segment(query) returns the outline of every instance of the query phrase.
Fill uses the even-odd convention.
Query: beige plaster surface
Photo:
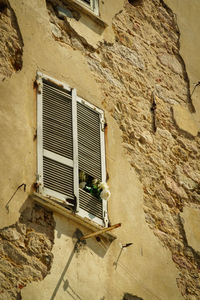
[[[177,19],[180,32],[180,51],[184,59],[191,83],[191,84],[199,81],[199,76],[200,70],[199,72],[200,58],[198,54],[200,47],[200,40],[193,37],[198,37],[200,28],[199,20],[200,8],[198,0],[188,1],[190,0],[165,0],[164,2],[170,7],[177,16]]]
[[[113,17],[123,8],[124,1],[122,0],[114,1],[116,0],[112,0],[108,1],[99,1],[100,19],[102,19],[105,23],[105,27],[97,23],[99,22],[95,22],[95,18],[93,19],[86,15],[82,13],[81,12],[81,17],[79,21],[77,23],[77,21],[73,19],[69,20],[70,25],[75,29],[77,33],[86,39],[88,43],[94,47],[96,47],[100,40],[101,41],[106,40],[109,42],[114,42],[113,38],[112,21]]]
[[[191,207],[185,207],[182,214],[184,228],[189,246],[193,247],[196,251],[200,251],[200,229],[199,231],[200,225],[200,213],[199,209]]]
[[[30,300],[55,299],[61,300],[68,299],[79,296],[81,300],[96,299],[107,299],[111,300],[122,299],[124,291],[129,292],[139,296],[146,300],[163,299],[161,300],[175,299],[173,300],[183,299],[178,290],[175,279],[178,273],[171,260],[171,255],[159,242],[145,222],[143,207],[142,188],[135,173],[131,169],[121,146],[121,139],[118,127],[114,120],[107,113],[108,126],[107,165],[109,174],[112,174],[108,183],[112,192],[112,197],[109,201],[109,214],[112,224],[122,221],[122,227],[114,231],[118,238],[110,245],[105,241],[98,242],[94,239],[87,240],[87,245],[82,248],[79,253],[73,254],[73,239],[71,239],[77,227],[84,233],[88,233],[85,229],[74,223],[59,215],[55,214],[56,225],[55,236],[55,244],[53,248],[54,262],[50,273],[42,282],[36,283],[32,283],[22,290],[22,299]],[[134,244],[123,251],[118,259],[121,250],[120,245],[130,242]]]
[[[11,1],[11,5],[15,11],[21,31],[24,43],[23,64],[22,71],[15,74],[9,79],[5,79],[0,85],[1,96],[0,107],[1,116],[0,120],[1,132],[0,140],[1,146],[1,154],[0,167],[3,175],[0,182],[1,190],[1,196],[2,216],[0,219],[0,227],[11,225],[18,220],[20,213],[20,209],[32,189],[32,185],[36,180],[36,141],[34,137],[36,133],[36,95],[33,87],[37,70],[40,71],[57,79],[68,83],[71,87],[76,87],[79,95],[100,107],[100,94],[96,83],[90,74],[89,69],[84,57],[79,52],[59,46],[54,40],[51,33],[47,11],[44,3],[38,0],[37,2],[18,5],[15,1]],[[8,214],[5,207],[17,187],[23,183],[27,184],[27,192],[19,190],[9,204],[10,214]],[[77,76],[77,74],[89,74],[86,76]]]
[[[200,39],[198,38],[200,30],[200,25],[199,21],[200,9],[199,0],[195,0],[191,1],[187,0],[165,0],[165,2],[173,11],[176,15],[179,28],[180,32],[180,52],[184,60],[186,66],[186,70],[188,74],[190,82],[190,88],[191,94],[196,83],[200,81],[200,68],[199,70],[200,62],[200,55],[199,57],[200,49]],[[198,124],[199,131],[200,129],[200,87],[197,87],[194,92],[192,96],[193,103],[196,110],[196,113],[192,116]]]
[[[199,130],[197,123],[188,109],[178,104],[177,104],[173,106],[173,112],[175,121],[178,127],[182,130],[186,132],[187,132],[193,136],[197,136],[198,132],[198,128]]]
[[[128,162],[127,155],[123,152],[121,144],[120,130],[107,111],[106,113],[108,125],[107,152],[107,167],[110,178],[109,183],[112,195],[109,204],[109,215],[112,223],[122,222],[122,227],[116,230],[117,240],[108,246],[104,240],[99,244],[94,240],[90,240],[87,245],[77,254],[72,255],[74,246],[72,237],[75,230],[79,227],[84,233],[85,229],[61,216],[55,214],[56,223],[54,252],[54,262],[50,273],[43,281],[31,284],[22,290],[22,299],[26,300],[55,299],[71,299],[72,295],[86,300],[91,299],[121,299],[125,291],[138,295],[146,300],[165,299],[177,300],[183,299],[176,285],[176,280],[178,273],[172,261],[170,252],[164,248],[146,224],[144,216],[142,187],[136,175]],[[45,1],[37,0],[33,2],[18,1],[10,0],[11,5],[15,11],[21,31],[24,43],[23,66],[22,71],[0,83],[1,96],[0,109],[1,113],[0,124],[2,133],[0,137],[1,149],[1,156],[0,167],[2,173],[0,185],[1,189],[1,212],[0,223],[1,227],[7,226],[16,222],[20,215],[20,210],[32,189],[36,174],[36,142],[34,138],[36,127],[36,99],[33,87],[36,71],[38,70],[77,88],[79,95],[94,104],[101,107],[102,95],[89,69],[85,58],[80,52],[73,50],[69,47],[63,47],[56,43],[52,36],[49,21],[49,17],[45,5]],[[102,34],[94,33],[92,26],[86,29],[85,21],[78,25],[72,25],[94,45],[104,37],[109,41],[113,39],[111,24],[112,18],[122,7],[123,0],[113,1],[104,1],[102,8],[102,15],[109,26]],[[16,189],[22,183],[27,183],[27,192],[18,191],[10,204],[10,212],[8,215],[5,206]],[[116,266],[116,262],[120,252],[120,243],[126,243],[133,242],[132,246],[123,251]],[[196,69],[193,75],[196,81],[198,74]]]

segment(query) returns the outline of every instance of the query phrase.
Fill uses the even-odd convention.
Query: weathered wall
[[[23,41],[22,38],[14,11],[10,6],[8,1],[4,0],[0,0],[0,26],[1,30],[0,35],[0,68],[1,66],[0,75],[0,80],[4,80],[6,77],[10,77],[13,72],[21,70],[22,66]]]
[[[24,209],[18,222],[13,225],[0,230],[0,299],[21,299],[21,289],[31,282],[41,280],[48,274],[51,268],[53,256],[51,252],[53,245],[55,223],[51,212],[48,212],[41,207],[35,205],[34,207],[30,206]]]
[[[158,1],[138,1],[137,5],[127,4],[126,9],[114,19],[113,26],[116,37],[116,43],[109,45],[104,44],[100,46],[98,55],[89,58],[89,63],[104,91],[104,104],[109,108],[123,133],[124,146],[130,154],[130,163],[137,171],[144,188],[144,204],[147,222],[165,246],[169,248],[172,253],[172,257],[180,271],[180,276],[176,281],[183,295],[199,297],[199,266],[200,260],[199,253],[188,244],[180,215],[185,205],[199,207],[199,165],[197,160],[199,147],[198,124],[193,121],[194,117],[190,116],[193,111],[189,89],[189,83],[184,62],[179,53],[179,33],[175,17],[171,11]],[[152,124],[153,120],[151,108],[152,103],[151,92],[156,93],[156,120],[157,132],[153,135]]]
[[[193,225],[190,221],[190,212],[195,210],[195,216],[199,216],[199,189],[200,167],[198,162],[199,154],[199,109],[194,98],[190,96],[191,84],[188,77],[187,68],[189,63],[189,74],[195,74],[195,81],[200,75],[196,66],[194,71],[188,52],[179,50],[179,39],[181,35],[181,44],[185,46],[190,35],[182,35],[187,26],[177,26],[177,19],[163,1],[156,0],[110,1],[100,2],[101,18],[109,24],[105,29],[83,14],[78,21],[74,19],[61,20],[56,16],[54,4],[62,2],[59,0],[51,1],[38,0],[33,3],[16,2],[12,0],[11,3],[24,43],[22,71],[16,73],[12,71],[0,85],[1,91],[1,114],[0,125],[2,129],[0,140],[2,145],[1,158],[1,168],[3,175],[0,185],[1,189],[1,227],[9,226],[18,220],[24,202],[33,189],[36,171],[36,115],[35,92],[33,88],[36,71],[39,70],[76,88],[80,96],[105,109],[108,127],[106,158],[112,197],[109,203],[109,214],[111,223],[122,222],[123,226],[116,231],[118,239],[110,245],[105,241],[90,240],[77,254],[74,247],[75,242],[73,236],[76,229],[86,232],[85,228],[57,214],[53,214],[56,222],[53,252],[54,258],[51,273],[42,281],[28,285],[22,291],[22,299],[30,300],[37,299],[121,299],[125,297],[148,300],[157,299],[196,299],[200,298],[199,279],[199,234],[192,235]],[[182,4],[184,9],[179,10],[180,1],[176,0],[177,6],[168,0],[182,20],[185,20],[184,12],[189,10],[190,3],[186,0]],[[192,11],[192,27],[197,28],[200,5],[195,1],[196,10]],[[18,186],[23,183],[27,183],[27,192],[19,189],[9,204],[9,214],[5,207]],[[25,276],[23,272],[17,271],[23,286],[34,279]],[[133,245],[120,253],[119,243],[133,242]],[[152,92],[155,93],[156,110],[152,110]],[[28,252],[28,264],[33,256]],[[38,276],[33,280],[41,280],[44,276]],[[196,39],[196,29],[191,36]],[[10,227],[16,229],[17,224]],[[49,244],[49,252],[53,244]],[[2,239],[3,244],[8,242]],[[15,289],[15,295],[19,290]]]

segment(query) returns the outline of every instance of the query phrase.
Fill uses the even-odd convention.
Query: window
[[[81,171],[102,182],[106,182],[105,156],[104,133],[104,116],[103,111],[77,96],[76,90],[51,78],[38,72],[37,77],[38,90],[37,97],[37,133],[38,141],[37,145],[38,163],[38,177],[39,193],[45,196],[51,196],[59,200],[66,206],[72,204],[76,214],[90,219],[102,226],[108,226],[107,211],[107,201],[98,199],[79,187],[79,172]]]
[[[86,7],[91,10],[97,15],[99,14],[98,4],[98,0],[76,0],[81,3]]]

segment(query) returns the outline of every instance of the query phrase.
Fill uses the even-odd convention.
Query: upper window
[[[102,226],[108,226],[107,209],[107,201],[88,192],[84,185],[79,187],[80,181],[91,181],[106,182],[105,156],[104,133],[104,116],[103,111],[77,96],[76,90],[51,78],[38,72],[37,79],[38,84],[37,103],[37,122],[38,142],[37,146],[38,160],[38,176],[39,192],[46,196],[51,196],[60,200],[64,206],[73,205],[74,211],[79,215],[90,219]],[[86,178],[85,180],[80,179],[80,174]]]
[[[81,3],[86,7],[91,10],[97,15],[99,14],[98,1],[99,0],[75,0]]]

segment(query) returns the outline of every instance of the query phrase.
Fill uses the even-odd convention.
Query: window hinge
[[[104,118],[100,117],[100,125],[101,123],[100,127],[101,125],[101,130],[104,131],[105,127],[105,123],[106,125]]]
[[[42,79],[40,75],[38,73],[35,81],[35,86],[36,84],[38,94],[41,94],[42,92]]]
[[[104,224],[106,228],[108,225],[108,216],[107,211],[104,211]]]

